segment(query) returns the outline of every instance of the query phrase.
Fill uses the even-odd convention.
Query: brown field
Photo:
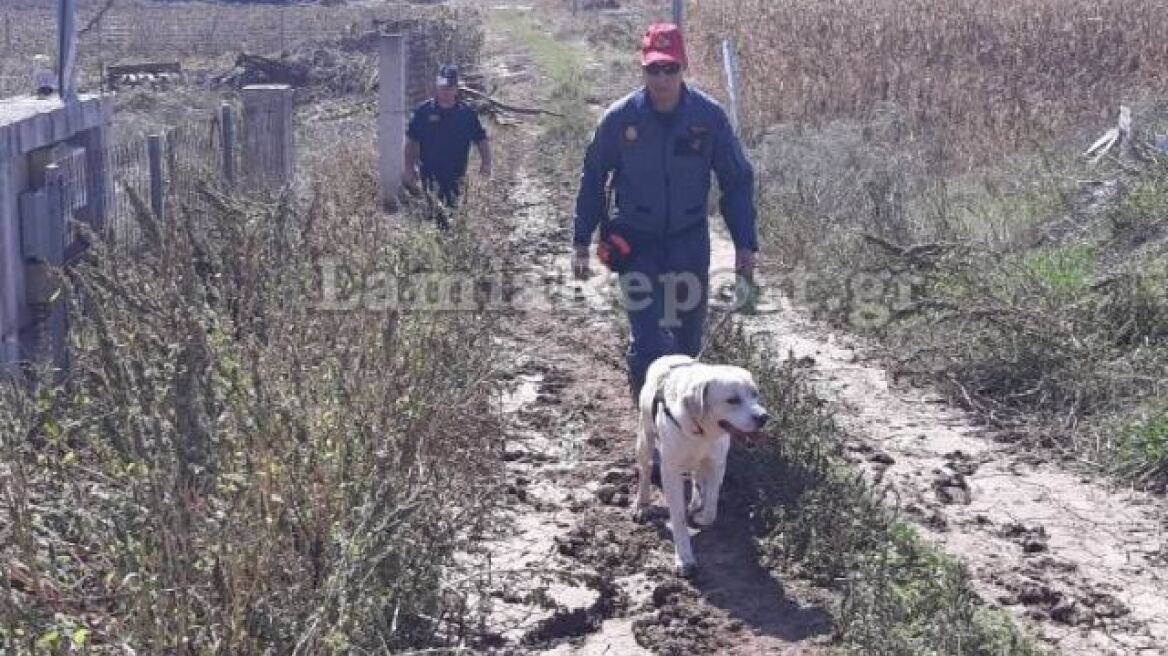
[[[1114,114],[1118,104],[1164,93],[1168,86],[1168,42],[1164,40],[1166,18],[1161,5],[1135,0],[839,0],[828,2],[781,0],[740,0],[691,3],[693,40],[700,54],[694,59],[707,65],[718,63],[721,37],[735,37],[741,61],[744,119],[750,134],[778,121],[820,122],[837,118],[864,118],[891,105],[908,117],[911,133],[945,132],[963,152],[978,159],[1002,155],[1002,149],[1044,141],[1085,120],[1104,120]]]

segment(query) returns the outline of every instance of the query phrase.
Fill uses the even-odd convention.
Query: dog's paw
[[[646,523],[649,519],[651,506],[646,504],[647,505],[639,505],[635,507],[632,513],[632,520],[637,524]]]
[[[708,529],[716,522],[716,513],[703,508],[702,510],[691,515],[690,520],[691,524],[696,528],[703,529]]]
[[[676,575],[682,578],[690,579],[696,576],[698,572],[698,567],[696,563],[686,563],[680,560],[675,560],[674,570]]]
[[[688,511],[690,515],[695,515],[701,512],[704,508],[704,504],[701,495],[695,492],[689,503]]]

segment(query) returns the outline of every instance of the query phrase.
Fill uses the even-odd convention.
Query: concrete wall
[[[0,100],[0,367],[24,358],[22,333],[30,331],[32,318],[27,302],[25,256],[22,244],[20,196],[30,188],[30,165],[33,153],[63,142],[90,147],[93,156],[88,161],[95,161],[105,145],[104,130],[110,124],[111,108],[102,98],[85,96],[67,106],[55,98],[42,99],[23,97]],[[108,198],[110,179],[103,167],[89,166],[87,170],[89,205],[77,215],[99,227],[104,225],[105,215],[104,199]]]

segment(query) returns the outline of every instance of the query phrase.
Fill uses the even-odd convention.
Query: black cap
[[[437,78],[437,83],[442,86],[458,86],[459,80],[459,75],[458,66],[447,64],[440,67]]]

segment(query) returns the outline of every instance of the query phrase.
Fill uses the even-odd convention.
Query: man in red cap
[[[643,38],[641,62],[645,85],[612,105],[604,115],[587,150],[576,206],[573,267],[576,278],[589,278],[589,247],[598,225],[601,233],[598,253],[607,266],[619,273],[624,304],[630,323],[630,342],[626,356],[634,405],[650,364],[663,354],[682,353],[696,357],[701,348],[708,293],[710,242],[707,207],[713,172],[721,188],[720,210],[736,248],[736,267],[740,275],[752,275],[757,241],[752,169],[722,107],[712,97],[684,83],[683,74],[688,65],[682,34],[675,24],[651,24]],[[615,195],[611,216],[607,207],[606,185]]]

